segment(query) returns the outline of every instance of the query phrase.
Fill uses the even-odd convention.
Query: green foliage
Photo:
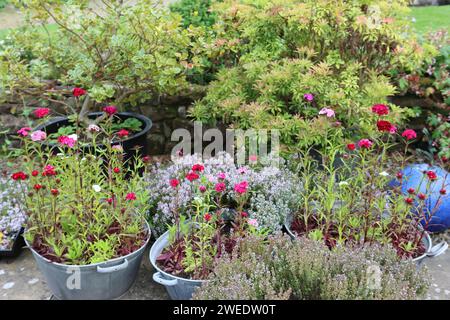
[[[400,261],[391,247],[374,245],[361,248],[343,247],[331,250],[319,242],[303,238],[292,241],[286,236],[276,235],[270,237],[266,243],[259,238],[249,237],[240,242],[240,251],[230,256],[225,256],[217,260],[213,274],[194,295],[194,299],[199,300],[363,300],[371,299],[406,300],[421,298],[426,292],[430,284],[426,268],[418,269],[415,263],[410,261]]]
[[[0,0],[0,9],[3,9],[9,2],[9,0]]]
[[[304,148],[314,145],[323,147],[327,137],[332,136],[339,140],[343,135],[370,134],[370,107],[376,103],[384,103],[387,97],[397,92],[386,75],[388,71],[399,66],[410,70],[430,52],[419,47],[414,37],[410,32],[404,15],[408,10],[405,1],[364,1],[335,1],[291,0],[287,1],[263,0],[258,2],[238,1],[228,1],[213,4],[213,10],[219,14],[214,29],[217,35],[212,53],[223,58],[223,68],[216,74],[216,80],[210,84],[206,97],[195,104],[191,114],[194,119],[212,123],[218,120],[239,128],[272,128],[281,130],[282,142],[289,148]],[[324,107],[333,109],[336,113],[336,118],[327,119],[317,113]],[[401,121],[406,115],[398,108],[391,106],[394,111],[392,120]],[[314,94],[314,101],[306,101],[304,94]]]
[[[174,3],[170,5],[170,10],[181,15],[183,19],[183,26],[187,28],[192,25],[197,27],[202,26],[207,27],[211,27],[215,23],[216,17],[216,13],[210,11],[212,0],[181,0]]]
[[[190,37],[196,34],[180,27],[181,19],[178,15],[169,13],[167,9],[150,1],[141,0],[132,5],[116,0],[105,1],[105,6],[99,12],[89,7],[87,1],[79,0],[67,3],[60,1],[26,0],[19,4],[26,15],[28,23],[26,27],[11,32],[5,45],[0,50],[0,91],[3,95],[38,96],[44,100],[51,98],[57,98],[66,91],[57,90],[45,80],[65,86],[80,86],[87,89],[91,98],[97,102],[112,101],[117,105],[128,103],[135,105],[147,99],[157,97],[161,94],[171,94],[186,88],[185,75],[188,63],[193,63],[187,53],[192,52]],[[58,26],[56,33],[42,33],[36,26],[46,27],[45,23],[52,19]]]

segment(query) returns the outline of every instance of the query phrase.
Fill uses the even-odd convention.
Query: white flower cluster
[[[199,186],[198,180],[192,182],[186,179],[186,175],[190,172],[194,164],[202,164],[205,170],[200,174],[206,177],[211,185],[223,182],[225,186],[224,196],[228,203],[232,203],[236,200],[235,184],[245,181],[248,183],[248,190],[250,197],[246,209],[249,217],[256,220],[259,227],[269,229],[273,231],[280,229],[282,224],[289,213],[297,209],[301,190],[301,184],[298,177],[284,167],[267,166],[263,167],[251,166],[236,166],[232,157],[227,152],[222,152],[215,157],[202,161],[198,155],[187,155],[175,160],[173,164],[167,166],[155,165],[154,169],[145,177],[150,193],[151,208],[150,215],[150,221],[155,232],[159,234],[166,230],[168,224],[173,223],[174,211],[189,216],[192,212],[192,201]],[[171,178],[180,181],[176,189],[170,185]]]
[[[11,240],[12,240],[23,225],[25,221],[26,213],[21,209],[20,195],[22,191],[18,189],[17,182],[12,180],[8,177],[0,176],[0,250],[9,250],[12,244]]]

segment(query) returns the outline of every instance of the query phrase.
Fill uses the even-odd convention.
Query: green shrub
[[[406,69],[412,69],[433,50],[432,46],[419,47],[402,15],[408,11],[405,1],[352,1],[294,0],[284,1],[274,0],[246,1],[242,0],[215,3],[213,7],[218,16],[215,28],[217,35],[213,53],[224,57],[223,67],[217,74],[217,80],[211,83],[206,97],[195,105],[191,113],[193,118],[206,122],[222,121],[235,127],[273,128],[281,130],[282,141],[289,149],[324,145],[327,136],[335,135],[338,140],[343,136],[370,132],[370,107],[376,103],[385,103],[387,97],[397,92],[386,75],[388,71],[399,66]],[[392,120],[401,121],[408,113],[392,105]],[[325,107],[333,109],[337,115],[328,119],[318,116],[318,112]],[[304,94],[313,94],[314,101],[306,101]]]
[[[317,241],[301,238],[293,242],[286,236],[269,237],[268,244],[257,238],[247,238],[240,243],[240,254],[222,258],[217,261],[214,272],[210,277],[210,281],[206,283],[195,293],[194,298],[198,300],[263,299],[335,300],[396,299],[416,299],[425,294],[429,284],[426,269],[418,270],[416,264],[410,261],[399,261],[393,248],[378,246],[369,246],[357,249],[342,247],[332,251]]]
[[[190,25],[197,26],[211,27],[215,23],[216,19],[216,14],[210,10],[212,0],[182,0],[174,3],[170,5],[170,10],[181,15],[183,19],[183,26],[187,29]]]
[[[0,0],[0,9],[3,9],[9,2],[9,0]]]
[[[189,57],[190,52],[195,52],[190,37],[196,37],[193,33],[181,27],[181,17],[170,13],[166,8],[148,1],[141,0],[132,5],[117,0],[103,1],[107,4],[101,9],[90,9],[86,1],[78,0],[66,4],[62,1],[22,0],[22,10],[26,13],[28,26],[12,33],[0,53],[0,93],[22,97],[37,96],[44,99],[57,98],[56,93],[64,93],[55,89],[55,85],[71,86],[75,85],[88,89],[90,97],[97,102],[112,101],[118,105],[126,103],[136,104],[150,98],[155,98],[162,94],[172,94],[187,87],[185,78],[186,72],[197,61]],[[39,30],[38,26],[45,28],[45,23],[52,19],[58,26],[57,32],[51,35]]]

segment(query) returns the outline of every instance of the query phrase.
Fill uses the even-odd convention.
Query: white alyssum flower
[[[340,187],[349,185],[350,184],[346,181],[342,181],[338,183],[340,184],[339,185]]]
[[[92,187],[95,192],[99,192],[103,189],[98,185],[93,185]]]
[[[379,173],[379,175],[385,177],[389,176],[389,173],[385,171],[383,171]]]
[[[90,124],[88,127],[88,131],[93,132],[98,132],[100,131],[100,127],[94,124]]]
[[[72,134],[68,136],[70,138],[76,141],[78,140],[78,136],[76,134]]]

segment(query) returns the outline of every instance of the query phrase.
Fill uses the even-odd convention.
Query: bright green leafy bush
[[[118,105],[125,103],[135,104],[150,98],[156,98],[162,94],[171,94],[186,87],[185,74],[190,64],[195,63],[195,58],[189,57],[189,53],[195,53],[189,36],[196,35],[181,27],[181,19],[178,15],[169,13],[167,8],[149,1],[141,0],[132,5],[116,0],[104,1],[105,5],[102,9],[90,8],[87,1],[81,0],[69,2],[55,1],[28,0],[21,3],[27,17],[28,27],[12,32],[9,38],[0,50],[0,92],[5,95],[38,96],[45,99],[57,97],[57,93],[61,94],[56,85],[71,86],[76,85],[88,89],[90,98],[98,102],[113,101]],[[45,29],[45,22],[52,20],[58,25],[58,32],[51,35],[41,32],[35,27],[41,25]]]
[[[210,11],[211,0],[182,0],[174,3],[170,6],[171,11],[177,13],[181,15],[183,19],[183,25],[186,29],[191,25],[195,26],[199,26],[210,27],[215,23],[216,15],[215,13]]]
[[[283,1],[275,0],[245,1],[216,2],[212,8],[219,14],[215,28],[217,36],[213,53],[225,57],[224,66],[218,73],[216,81],[212,82],[205,98],[195,104],[191,114],[195,119],[211,123],[222,121],[235,127],[272,128],[281,130],[282,141],[288,149],[325,145],[325,137],[335,136],[336,140],[346,135],[356,135],[360,132],[370,133],[370,108],[374,103],[385,103],[387,97],[397,92],[386,75],[389,70],[400,66],[407,70],[413,69],[418,62],[427,57],[433,50],[432,46],[420,47],[415,39],[403,14],[408,11],[405,1],[335,1],[295,0]],[[400,122],[408,113],[392,104],[392,121]],[[335,117],[325,117],[317,115],[322,108],[330,108],[335,111]],[[312,100],[306,98],[305,94],[314,96]]]

